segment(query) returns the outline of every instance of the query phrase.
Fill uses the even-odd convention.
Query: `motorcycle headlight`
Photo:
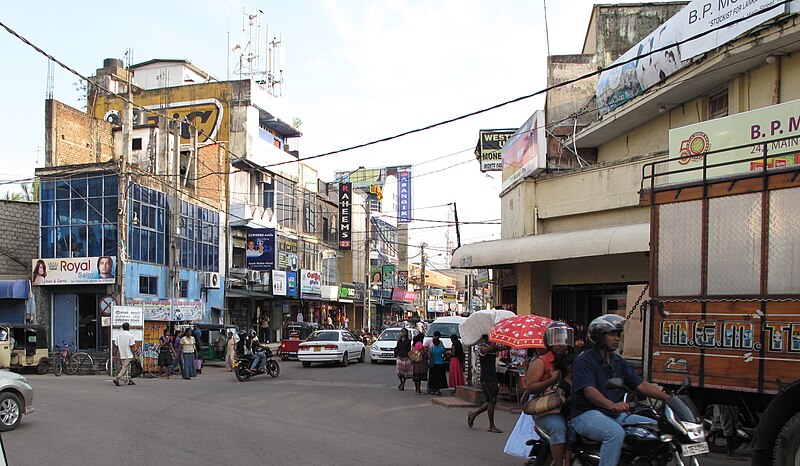
[[[688,437],[693,442],[703,441],[705,438],[705,432],[702,424],[678,420],[673,411],[669,406],[665,406],[664,411],[664,415],[668,422],[676,428],[680,432]]]

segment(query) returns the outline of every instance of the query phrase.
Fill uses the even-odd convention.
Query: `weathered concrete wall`
[[[45,163],[47,167],[73,165],[109,161],[113,156],[113,144],[112,125],[102,120],[97,120],[87,113],[51,99],[47,99],[45,111]]]
[[[9,201],[1,200],[0,205],[0,276],[6,276],[17,279],[30,279],[32,263],[33,259],[37,258],[39,241],[39,206],[38,202],[16,201]]]

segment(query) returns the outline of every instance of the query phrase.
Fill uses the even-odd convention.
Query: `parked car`
[[[466,317],[455,316],[439,317],[428,325],[424,340],[424,344],[428,344],[432,339],[434,332],[438,331],[442,334],[440,338],[445,348],[449,350],[453,344],[449,337],[454,334],[460,337],[459,328],[459,324],[465,321]]]
[[[396,359],[394,352],[397,342],[399,338],[401,329],[405,327],[396,326],[387,328],[383,331],[375,342],[370,348],[370,355],[371,363],[375,364],[381,361],[395,361]],[[419,333],[412,327],[406,327],[409,332],[409,338],[412,339]]]
[[[29,414],[34,412],[33,399],[33,388],[22,375],[5,370],[0,370],[0,431],[5,432],[15,429],[19,424],[22,418],[23,414]]]
[[[351,360],[365,362],[366,352],[365,345],[360,341],[348,330],[319,330],[314,332],[303,342],[299,344],[297,355],[303,366],[308,368],[314,362],[337,362],[342,366],[347,366]]]

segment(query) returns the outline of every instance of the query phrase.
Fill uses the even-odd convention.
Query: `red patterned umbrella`
[[[553,321],[549,318],[533,314],[529,315],[520,315],[502,320],[491,329],[488,335],[490,341],[509,346],[513,348],[544,348],[544,343],[543,338],[546,327]]]

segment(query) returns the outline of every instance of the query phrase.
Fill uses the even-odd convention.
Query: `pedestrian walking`
[[[441,332],[435,331],[428,350],[430,354],[429,367],[428,392],[433,395],[441,395],[441,389],[447,388],[446,369],[446,364],[445,355],[446,349],[441,339]]]
[[[488,431],[494,433],[503,433],[500,429],[496,427],[494,420],[494,413],[499,389],[497,381],[496,364],[497,351],[506,348],[493,342],[489,343],[487,335],[483,335],[479,348],[481,372],[480,378],[485,398],[485,402],[476,411],[468,413],[468,426],[472,428],[476,417],[486,411],[489,419],[489,427]]]
[[[450,351],[449,382],[449,386],[454,388],[465,385],[465,381],[463,372],[464,370],[465,356],[463,346],[458,336],[454,334],[451,337],[452,346]]]
[[[225,360],[226,364],[226,369],[228,372],[232,372],[235,359],[235,353],[236,341],[232,332],[228,331],[227,335],[226,346]]]
[[[195,367],[195,371],[198,375],[202,373],[202,364],[203,360],[201,350],[202,334],[201,330],[196,326],[193,331],[193,335],[195,340],[195,352],[194,356],[195,360],[194,363]]]
[[[396,359],[396,372],[400,382],[398,386],[399,390],[404,391],[406,380],[413,377],[413,369],[411,361],[409,358],[409,353],[411,350],[411,341],[408,336],[408,328],[402,328],[400,332],[400,336],[396,344],[394,352]]]
[[[428,367],[428,352],[423,343],[424,335],[422,334],[417,334],[413,340],[412,350],[409,354],[409,358],[412,363],[412,377],[415,387],[415,391],[417,395],[422,395],[421,386],[421,381],[427,381]]]
[[[184,333],[183,337],[181,339],[181,352],[183,360],[183,378],[189,380],[197,375],[194,360],[195,360],[196,346],[196,342],[191,329],[187,328]]]
[[[128,380],[127,385],[136,385],[130,377],[130,367],[134,354],[134,350],[135,340],[133,335],[129,330],[130,326],[128,322],[124,322],[122,326],[122,331],[117,336],[115,341],[121,364],[119,370],[113,380],[113,382],[116,386],[120,386],[120,379]]]
[[[179,365],[181,374],[183,374],[183,364],[181,350],[181,335],[180,331],[176,329],[173,334],[171,341],[172,358],[173,360],[172,364],[169,368],[169,372],[171,375],[174,371]]]
[[[172,352],[172,338],[169,334],[169,329],[165,328],[162,335],[159,340],[160,346],[158,357],[158,365],[160,369],[160,377],[164,377],[168,379],[170,374],[170,369],[173,363]]]

